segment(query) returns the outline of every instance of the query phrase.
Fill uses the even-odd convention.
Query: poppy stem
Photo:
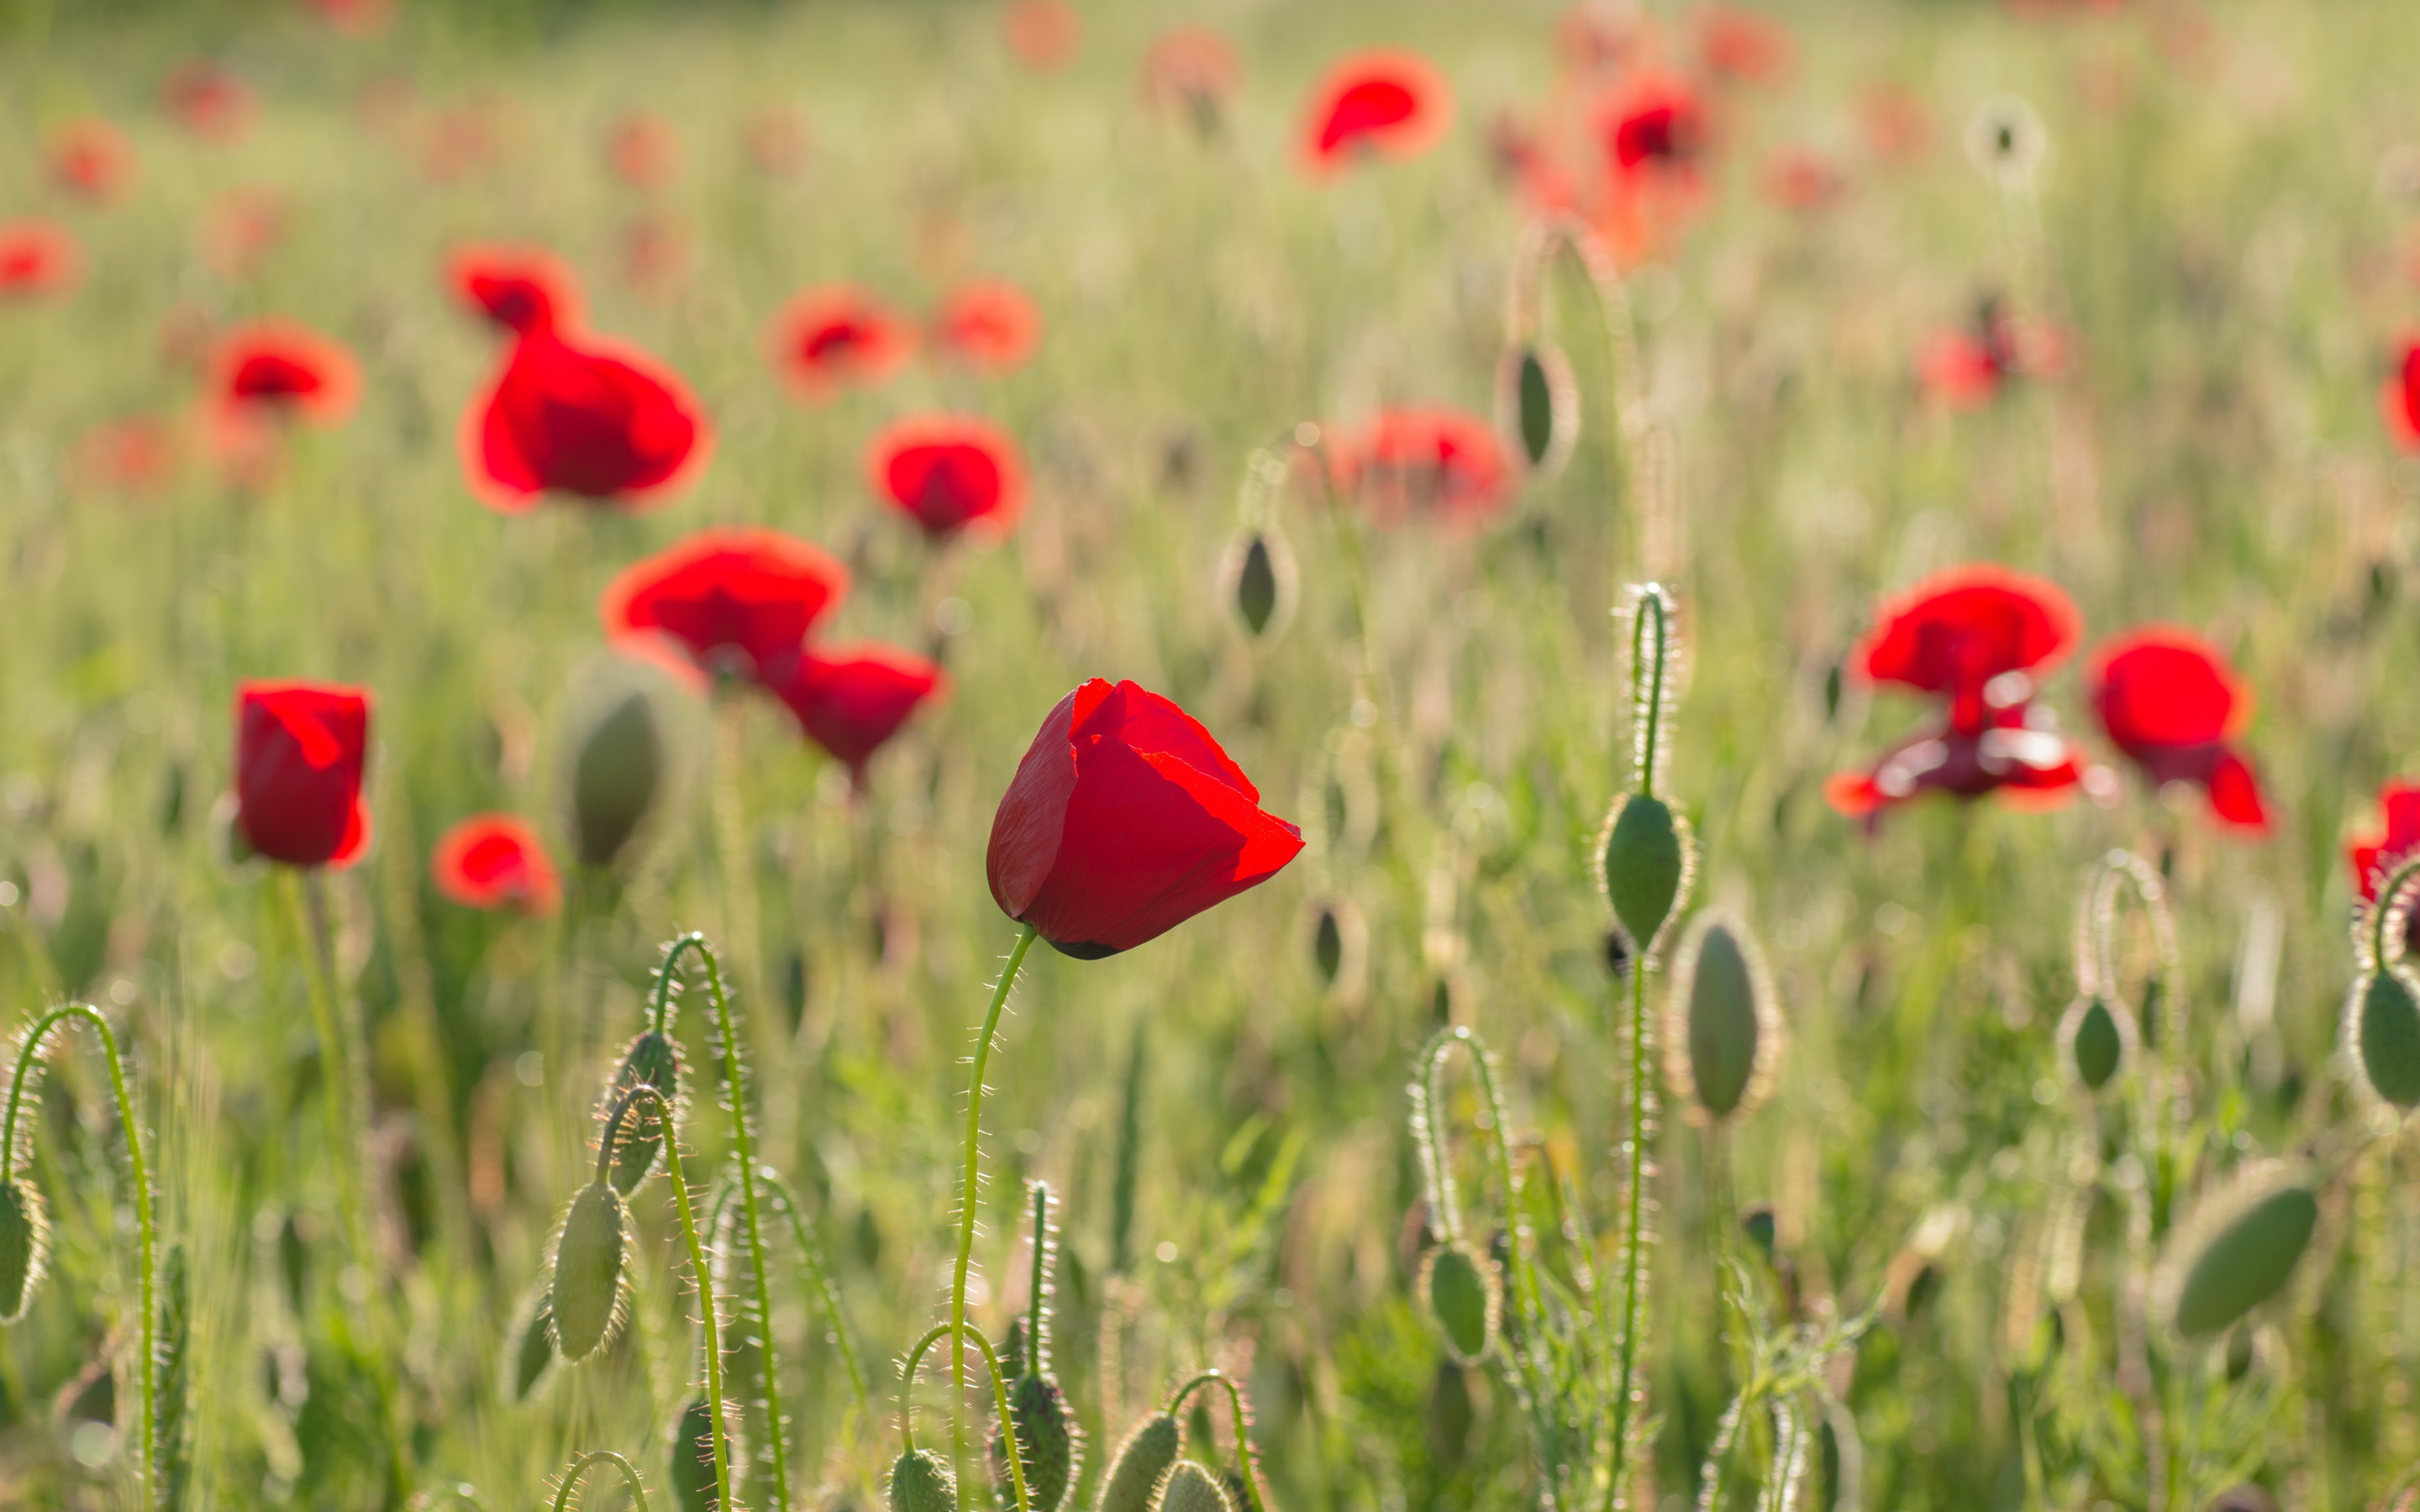
[[[154,1206],[135,1106],[130,1094],[118,1042],[104,1015],[88,1004],[70,1003],[47,1011],[23,1040],[10,1084],[4,1123],[0,1121],[0,1174],[14,1182],[18,1165],[17,1125],[29,1073],[51,1029],[71,1018],[84,1020],[94,1030],[103,1048],[126,1148],[138,1234],[138,1310],[136,1377],[139,1403],[140,1464],[138,1473],[146,1504],[152,1500],[158,1473],[156,1378],[158,1366]]]
[[[901,1420],[903,1445],[909,1454],[915,1451],[911,1394],[923,1358],[934,1343],[947,1335],[958,1339],[954,1372],[963,1382],[965,1342],[970,1339],[980,1350],[985,1361],[1002,1431],[1013,1436],[1014,1415],[995,1349],[980,1332],[959,1323],[942,1323],[927,1331],[911,1349],[903,1366],[901,1384]],[[1011,1452],[1005,1455],[1009,1466],[1017,1512],[1032,1512],[1021,1452]]]
[[[674,1106],[659,1088],[641,1081],[624,1091],[609,1112],[601,1139],[597,1179],[603,1181],[628,1112],[642,1097],[654,1101],[663,1131],[663,1149],[679,1221],[690,1257],[698,1302],[711,1427],[718,1508],[733,1508],[731,1493],[731,1457],[726,1426],[722,1360],[713,1279],[682,1165]],[[778,1416],[776,1412],[774,1438],[779,1443]]]
[[[830,1336],[849,1379],[858,1410],[861,1415],[870,1412],[870,1397],[861,1365],[848,1336],[846,1324],[823,1250],[809,1228],[796,1197],[786,1184],[768,1168],[762,1174],[768,1194],[777,1210],[786,1216],[811,1284],[830,1328]]]
[[[1229,1399],[1241,1474],[1249,1500],[1247,1512],[1265,1512],[1249,1431],[1249,1415],[1241,1390],[1233,1377],[1213,1366],[1185,1382],[1172,1395],[1166,1412],[1173,1418],[1182,1412],[1186,1399],[1198,1389],[1214,1385],[1222,1389]]]
[[[585,1472],[595,1464],[609,1463],[618,1470],[631,1494],[634,1512],[648,1512],[648,1503],[642,1479],[628,1459],[617,1452],[610,1450],[593,1450],[576,1458],[564,1473],[551,1504],[552,1512],[565,1512]],[[473,1506],[478,1504],[473,1498],[463,1496]],[[460,1496],[461,1492],[458,1489],[452,1493]]]
[[[963,1333],[966,1328],[966,1295],[973,1240],[978,1182],[980,1179],[980,1115],[985,1089],[985,1072],[996,1026],[1027,952],[1038,936],[1038,928],[1030,922],[1024,926],[996,986],[975,1047],[969,1090],[957,1246],[952,1286],[951,1327]],[[962,1387],[966,1384],[962,1350],[953,1372],[954,1382]],[[957,1419],[963,1422],[963,1398],[956,1405]]]
[[[762,997],[758,908],[754,866],[743,799],[741,748],[745,706],[738,697],[721,693],[714,701],[715,711],[713,806],[719,863],[721,869],[724,912],[723,934],[733,954],[740,985]]]
[[[333,942],[328,939],[324,903],[306,878],[291,869],[281,869],[282,883],[319,1046],[332,1159],[336,1166],[340,1211],[350,1259],[366,1280],[370,1273],[371,1254],[367,1227],[360,1112],[353,1100],[361,1085],[353,1073],[352,1055],[335,998]]]
[[[1653,1089],[1649,1074],[1651,1038],[1645,989],[1647,961],[1643,955],[1633,964],[1627,1031],[1628,1128],[1623,1149],[1628,1177],[1624,1196],[1622,1271],[1609,1474],[1603,1504],[1606,1512],[1616,1512],[1628,1504],[1624,1481],[1630,1471],[1634,1417],[1645,1395],[1638,1379],[1645,1294],[1650,1282],[1646,1190],[1653,1173],[1647,1144],[1652,1136]]]
[[[1668,697],[1669,634],[1668,601],[1661,586],[1651,582],[1638,589],[1632,632],[1631,656],[1635,706],[1634,789],[1640,797],[1653,797],[1663,734],[1663,715]]]

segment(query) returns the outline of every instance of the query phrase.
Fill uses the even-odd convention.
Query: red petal
[[[1975,703],[1974,718],[1979,722],[1983,687],[1993,678],[2009,671],[2039,671],[2067,654],[2077,639],[2081,621],[2071,600],[2055,583],[1992,564],[1978,564],[1945,571],[1883,604],[1875,629],[1853,655],[1852,665],[1869,680],[1890,682]]]
[[[2092,701],[2112,741],[2138,760],[2156,748],[2201,746],[2233,737],[2252,712],[2250,695],[2211,646],[2185,630],[2155,625],[2103,644],[2094,656],[2089,674]]]
[[[1062,845],[1068,805],[1078,782],[1078,763],[1069,738],[1079,700],[1087,711],[1109,691],[1107,682],[1094,678],[1064,697],[1047,715],[997,809],[987,850],[987,877],[996,903],[1010,918],[1022,919],[1049,875]]]
[[[2207,786],[2212,809],[2223,821],[2235,826],[2263,833],[2270,827],[2267,812],[2257,777],[2247,763],[2231,749],[2223,753],[2213,767]]]

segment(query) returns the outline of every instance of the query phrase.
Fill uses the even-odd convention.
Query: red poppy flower
[[[2347,845],[2347,856],[2359,897],[2365,903],[2374,903],[2388,873],[2420,849],[2420,781],[2398,778],[2382,785],[2378,797],[2384,821],[2383,832],[2365,835]],[[2407,928],[2407,941],[2420,934],[2420,910],[2414,910]]]
[[[767,359],[799,398],[818,403],[846,386],[874,387],[891,378],[911,356],[916,339],[912,327],[893,315],[869,292],[852,284],[814,286],[794,297],[768,323],[765,340]]]
[[[211,362],[210,392],[222,409],[251,417],[284,416],[319,426],[336,425],[349,416],[359,397],[360,379],[354,360],[345,347],[293,320],[270,316],[230,329],[220,336]]]
[[[1453,99],[1444,78],[1422,55],[1404,50],[1381,49],[1354,54],[1337,62],[1311,91],[1300,134],[1299,158],[1304,170],[1315,178],[1332,177],[1369,155],[1404,161],[1423,154],[1440,141],[1450,124]]]
[[[908,416],[880,431],[866,447],[865,467],[873,490],[920,523],[929,538],[942,538],[973,524],[995,535],[1007,532],[1022,511],[1026,487],[1023,460],[1013,437],[993,423],[977,417],[951,414]]]
[[[581,298],[577,278],[564,262],[549,251],[536,247],[475,244],[458,248],[447,260],[447,280],[458,301],[503,329],[518,334],[573,330],[581,323]]]
[[[1014,0],[1002,13],[1003,33],[1012,52],[1025,67],[1036,72],[1054,72],[1073,63],[1082,48],[1081,19],[1068,0]]]
[[[2080,632],[2080,618],[2071,602],[2055,584],[1992,564],[1976,564],[1938,574],[1881,606],[1876,627],[1851,656],[1851,671],[1869,681],[1894,683],[1948,700],[1948,727],[1959,733],[1977,734],[1995,726],[1993,711],[2022,707],[2032,692],[2031,674],[2040,672],[2072,650]]]
[[[678,140],[670,124],[651,112],[641,110],[626,114],[612,126],[607,142],[607,158],[614,173],[628,185],[641,191],[653,191],[669,184],[678,169]]]
[[[2405,341],[2395,375],[2387,379],[2381,391],[2381,408],[2391,435],[2407,450],[2420,450],[2420,337]]]
[[[54,223],[37,219],[0,224],[0,299],[10,300],[60,295],[72,288],[81,274],[82,260],[78,244],[71,235]]]
[[[1932,791],[1969,800],[1992,795],[2015,807],[2044,809],[2063,804],[2082,779],[2082,765],[2074,747],[2055,727],[2047,711],[2023,700],[1986,707],[1979,728],[1961,728],[1952,723],[1926,730],[1889,750],[1869,771],[1835,774],[1826,783],[1825,798],[1844,816],[1872,820],[1886,809]]]
[[[1598,116],[1598,128],[1606,162],[1618,180],[1668,178],[1695,182],[1710,141],[1710,115],[1694,87],[1680,76],[1642,71],[1607,100]]]
[[[221,67],[206,60],[190,60],[173,69],[163,88],[163,104],[191,133],[213,140],[231,140],[250,129],[258,105],[249,86]]]
[[[217,196],[209,208],[199,227],[198,239],[204,259],[218,275],[230,281],[243,280],[256,274],[266,255],[284,239],[289,219],[287,199],[272,189],[239,188]]]
[[[867,764],[923,703],[947,697],[950,680],[939,665],[905,650],[876,644],[804,651],[771,685],[771,690],[794,713],[806,735],[848,768],[861,788]]]
[[[137,161],[132,145],[123,132],[104,119],[85,118],[65,124],[51,140],[48,151],[49,171],[54,181],[66,190],[96,204],[119,200],[132,186],[137,175]]]
[[[1745,83],[1770,85],[1787,78],[1794,62],[1794,47],[1789,31],[1775,20],[1748,11],[1715,4],[1698,13],[1698,40],[1699,56],[1708,73]]]
[[[156,492],[175,473],[178,454],[175,434],[169,425],[157,418],[137,415],[101,423],[85,432],[75,448],[73,470],[77,481],[85,487],[102,492],[136,495]]]
[[[1013,369],[1029,359],[1040,341],[1042,316],[1032,300],[1019,286],[1001,280],[967,284],[952,293],[933,320],[932,335],[936,346],[974,368],[996,373]]]
[[[794,177],[804,165],[809,155],[811,137],[804,111],[794,105],[778,105],[760,110],[751,116],[745,128],[745,144],[748,154],[758,169],[771,177]]]
[[[2189,782],[2205,788],[2215,814],[2227,825],[2255,831],[2267,829],[2266,809],[2255,772],[2232,745],[2252,712],[2252,695],[2214,649],[2187,630],[2157,625],[2134,630],[2097,648],[2088,673],[2091,699],[2108,736],[2157,783]]]
[[[362,795],[370,704],[365,689],[299,682],[247,682],[238,687],[235,831],[254,853],[291,866],[349,866],[361,856],[369,839],[369,819]]]
[[[607,632],[621,643],[663,637],[679,645],[698,669],[708,673],[768,679],[797,656],[813,626],[846,594],[850,577],[842,563],[809,543],[766,530],[707,530],[625,570],[607,587],[598,607]]]
[[[537,331],[514,343],[495,380],[467,409],[458,440],[467,480],[483,502],[504,514],[534,508],[542,494],[555,492],[636,510],[660,501],[690,482],[711,455],[713,433],[680,378],[635,348],[585,336]]]
[[[1241,64],[1232,44],[1217,30],[1198,25],[1177,25],[1159,35],[1145,52],[1139,77],[1139,89],[1146,108],[1164,115],[1182,116],[1205,133],[1214,129],[1241,81]]]
[[[491,910],[509,907],[529,916],[552,916],[560,903],[558,876],[537,834],[520,819],[504,814],[482,814],[463,821],[442,837],[431,855],[431,876],[439,892],[449,899],[471,907]]]
[[[381,33],[393,20],[393,0],[311,0],[312,7],[332,28],[344,35],[356,38],[368,38]]]
[[[1511,498],[1512,470],[1495,427],[1481,417],[1449,407],[1410,407],[1382,410],[1360,428],[1342,431],[1330,440],[1330,472],[1339,490],[1354,496],[1377,525],[1391,527],[1416,517],[1431,517],[1450,526],[1480,525],[1495,516]]]
[[[1935,130],[1931,111],[1920,97],[1900,85],[1885,84],[1869,88],[1860,100],[1858,110],[1867,142],[1875,158],[1887,164],[1909,163],[1924,156],[1931,148]]]
[[[1918,375],[1925,391],[1936,400],[1955,409],[1981,409],[1999,395],[2009,379],[2023,377],[2052,378],[2065,370],[2066,338],[2054,327],[2011,316],[1996,295],[1979,301],[1974,319],[1966,330],[1938,332],[1928,341],[1918,359]]]
[[[1130,683],[1092,679],[1063,698],[1048,715],[1001,802],[988,841],[987,868],[992,895],[1007,915],[1030,925],[1063,953],[1094,960],[1132,948],[1276,874],[1303,848],[1298,828],[1260,810],[1258,791],[1203,728],[1171,702]]]

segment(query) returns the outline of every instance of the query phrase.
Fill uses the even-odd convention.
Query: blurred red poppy
[[[746,124],[744,139],[747,152],[758,169],[769,177],[788,177],[796,175],[806,163],[810,151],[811,136],[805,113],[794,104],[769,106],[754,113]]]
[[[1598,113],[1598,128],[1606,162],[1617,179],[1630,181],[1662,178],[1696,182],[1711,140],[1709,111],[1694,87],[1684,77],[1643,70],[1608,97]]]
[[[201,255],[215,273],[232,282],[246,279],[257,272],[263,259],[284,238],[289,217],[286,198],[274,190],[254,187],[229,190],[216,197],[208,208],[199,230]]]
[[[1012,53],[1027,69],[1043,73],[1057,71],[1073,63],[1081,51],[1082,28],[1080,17],[1068,0],[1014,0],[1002,13],[1003,33]]]
[[[850,576],[839,562],[810,543],[767,530],[706,530],[626,569],[608,586],[599,601],[599,615],[609,635],[625,645],[661,639],[679,646],[696,669],[712,676],[768,680],[798,656],[810,631],[847,593]]]
[[[1900,85],[1885,83],[1869,88],[1861,99],[1858,109],[1867,143],[1876,159],[1886,164],[1902,164],[1922,158],[1931,147],[1934,131],[1931,110],[1921,97]]]
[[[70,290],[81,277],[82,258],[79,244],[63,227],[45,220],[24,220],[0,224],[0,301],[58,296]]]
[[[1972,734],[1992,727],[1991,710],[2016,708],[2031,697],[2036,675],[2073,650],[2081,631],[2080,616],[2064,592],[2047,580],[1986,563],[1958,567],[1936,575],[1880,605],[1876,626],[1850,656],[1850,671],[1866,681],[1893,683],[1947,699],[1950,728]]]
[[[973,525],[993,535],[1005,534],[1022,512],[1026,488],[1024,463],[1013,437],[992,422],[973,416],[934,413],[907,417],[883,429],[869,442],[864,467],[873,491],[916,520],[929,537],[939,539]]]
[[[1767,197],[1781,208],[1804,213],[1819,212],[1835,205],[1847,193],[1848,179],[1832,162],[1809,147],[1788,147],[1775,150],[1766,160],[1761,185]]]
[[[369,820],[362,794],[370,707],[365,689],[299,682],[249,682],[240,685],[236,702],[235,834],[253,853],[287,865],[346,867],[359,858],[369,840]]]
[[[2009,380],[2020,378],[2055,378],[2066,369],[2067,339],[2055,327],[2013,316],[1997,296],[1987,296],[1978,301],[1974,318],[1966,330],[1940,332],[1929,338],[1918,357],[1918,379],[1928,395],[1952,409],[1982,409],[2001,394]]]
[[[1355,498],[1375,524],[1388,528],[1419,517],[1450,526],[1476,526],[1491,520],[1510,500],[1514,473],[1495,427],[1487,420],[1457,409],[1440,406],[1385,409],[1360,427],[1341,429],[1331,435],[1328,447],[1330,476],[1340,491]]]
[[[2395,373],[2382,384],[2380,394],[2381,409],[2391,436],[2406,450],[2420,450],[2420,338],[2406,339]]]
[[[1886,809],[1931,791],[1968,800],[1993,795],[2013,807],[2046,809],[2063,805],[2082,779],[2082,764],[2074,747],[2056,729],[2047,711],[2028,702],[1988,708],[1980,728],[1930,727],[1886,752],[1869,771],[1835,773],[1825,785],[1826,801],[1845,816],[1873,820]]]
[[[1062,700],[1045,720],[998,808],[989,841],[986,868],[994,899],[1009,917],[1029,924],[1063,954],[1095,960],[1143,944],[1196,915],[1266,880],[1290,862],[1303,846],[1298,828],[1260,810],[1258,790],[1201,725],[1171,702],[1130,683],[1091,679]]]
[[[540,331],[516,340],[491,386],[467,408],[457,440],[467,481],[484,504],[502,513],[526,512],[550,491],[636,512],[659,502],[688,485],[711,457],[714,433],[680,378],[635,347],[594,337]]]
[[[1697,38],[1700,61],[1709,74],[1750,84],[1771,85],[1785,80],[1794,65],[1794,45],[1788,30],[1777,21],[1757,13],[1723,5],[1709,5],[1697,14]]]
[[[647,193],[670,184],[678,170],[679,142],[671,125],[651,111],[634,110],[620,116],[608,131],[607,157],[613,173],[630,187]]]
[[[793,298],[768,322],[765,337],[766,359],[799,400],[810,403],[824,401],[845,387],[872,388],[888,380],[909,360],[915,345],[915,331],[866,290],[854,285],[837,284],[810,287]]]
[[[1145,107],[1156,113],[1180,117],[1205,134],[1217,129],[1226,106],[1241,82],[1241,64],[1234,49],[1221,33],[1202,25],[1177,25],[1160,34],[1146,50],[1139,74],[1139,89]]]
[[[849,768],[854,783],[862,789],[867,763],[924,703],[947,698],[950,679],[938,664],[905,650],[878,644],[817,649],[811,647],[791,660],[785,671],[772,682],[771,690],[791,710],[808,737]]]
[[[221,409],[249,416],[288,418],[317,426],[333,426],[349,418],[360,396],[359,370],[350,353],[340,344],[296,321],[273,316],[231,328],[220,334],[210,362],[209,393]]]
[[[559,907],[561,890],[557,874],[535,830],[520,819],[506,814],[482,814],[464,820],[441,838],[431,856],[431,878],[441,895],[464,905],[488,910],[510,908],[528,916],[551,917]]]
[[[207,60],[190,60],[173,69],[163,88],[163,105],[192,133],[210,140],[230,141],[248,131],[257,112],[257,101],[249,85],[218,65]]]
[[[2252,713],[2252,695],[2215,650],[2191,632],[2174,626],[2155,625],[2135,629],[2097,648],[2087,672],[2091,701],[2110,739],[2159,786],[2184,781],[2206,789],[2214,814],[2227,825],[2265,832],[2269,818],[2256,774],[2233,744]]]
[[[365,38],[378,35],[385,30],[393,19],[393,0],[310,0],[311,8],[334,29],[349,37]]]
[[[1407,161],[1436,147],[1450,125],[1453,97],[1443,76],[1420,54],[1400,49],[1378,49],[1350,54],[1335,64],[1311,90],[1300,130],[1298,155],[1303,169],[1314,178],[1331,177],[1369,157]]]
[[[2369,832],[2347,844],[2347,856],[2360,901],[2374,904],[2380,888],[2393,870],[2420,851],[2420,782],[2399,778],[2382,785],[2378,797],[2384,824],[2383,832]],[[2408,913],[2405,929],[2406,954],[2420,952],[2420,907]]]
[[[997,373],[1013,369],[1031,358],[1041,338],[1041,315],[1032,300],[1018,285],[1002,281],[983,281],[961,285],[947,298],[932,321],[932,338],[937,347],[975,369]]]
[[[448,256],[445,277],[458,301],[503,330],[518,334],[577,330],[581,322],[581,297],[577,277],[564,261],[547,249],[531,246],[471,243],[458,248]]]
[[[62,188],[93,203],[111,203],[120,198],[133,187],[139,168],[132,143],[120,130],[103,119],[89,117],[66,123],[52,136],[48,148],[48,168],[53,180]]]
[[[72,470],[79,486],[100,492],[136,496],[156,493],[174,474],[178,457],[175,432],[170,425],[157,417],[137,415],[103,422],[91,427],[77,440]]]

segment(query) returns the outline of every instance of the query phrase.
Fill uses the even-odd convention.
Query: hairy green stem
[[[1661,586],[1651,583],[1641,588],[1633,626],[1631,662],[1635,686],[1644,691],[1644,708],[1634,754],[1634,789],[1640,797],[1653,797],[1668,667],[1668,607]],[[1648,631],[1652,620],[1652,646]],[[1649,942],[1639,942],[1642,952]]]
[[[0,1122],[0,1169],[11,1182],[18,1177],[17,1123],[29,1072],[52,1028],[70,1019],[82,1019],[94,1029],[103,1047],[126,1145],[138,1231],[138,1348],[137,1367],[140,1450],[139,1474],[147,1506],[156,1495],[157,1462],[155,1222],[152,1197],[135,1106],[129,1091],[118,1043],[104,1016],[89,1004],[70,1003],[46,1012],[23,1041],[10,1084],[5,1120]]]
[[[552,1503],[552,1512],[565,1512],[571,1495],[588,1468],[599,1463],[611,1464],[619,1471],[632,1496],[634,1512],[647,1512],[648,1503],[641,1477],[628,1459],[616,1451],[600,1449],[590,1451],[575,1459],[566,1472]],[[475,1506],[476,1501],[464,1497]],[[727,1495],[723,1504],[728,1505]]]
[[[1028,1374],[1039,1376],[1045,1372],[1045,1355],[1043,1334],[1046,1319],[1045,1295],[1047,1283],[1048,1223],[1050,1194],[1047,1182],[1037,1180],[1032,1183],[1033,1235],[1030,1274],[1027,1334]]]
[[[903,1367],[901,1389],[902,1439],[906,1450],[914,1452],[912,1391],[922,1359],[935,1341],[948,1335],[960,1340],[958,1365],[954,1373],[963,1377],[964,1340],[970,1339],[978,1346],[985,1361],[1003,1433],[1010,1440],[1011,1451],[1004,1456],[1008,1462],[1018,1512],[1031,1512],[1031,1502],[1022,1463],[1022,1453],[1016,1449],[1013,1413],[1007,1389],[994,1348],[981,1332],[957,1323],[936,1324],[912,1346]]]
[[[849,1339],[844,1314],[819,1243],[808,1227],[794,1193],[768,1166],[762,1174],[767,1192],[777,1211],[786,1217],[821,1310],[825,1313],[861,1413],[870,1412],[870,1396],[861,1363]]]
[[[1647,1152],[1653,1091],[1649,1073],[1649,1024],[1646,1008],[1646,962],[1643,958],[1633,964],[1628,1031],[1628,1130],[1623,1150],[1628,1173],[1624,1202],[1622,1269],[1609,1475],[1603,1505],[1609,1512],[1627,1505],[1624,1481],[1629,1472],[1634,1412],[1642,1391],[1638,1381],[1643,1296],[1649,1280],[1648,1242],[1644,1230],[1647,1186],[1652,1173]]]
[[[1521,1211],[1515,1165],[1512,1156],[1507,1112],[1496,1079],[1494,1066],[1482,1041],[1467,1027],[1456,1026],[1438,1031],[1422,1056],[1427,1094],[1429,1135],[1450,1241],[1461,1239],[1461,1226],[1439,1111],[1442,1105],[1440,1074],[1448,1055],[1459,1044],[1470,1054],[1490,1115],[1490,1147],[1506,1211],[1512,1290],[1526,1329],[1543,1319],[1543,1302],[1528,1251],[1528,1231]]]
[[[966,1330],[966,1294],[974,1234],[977,1190],[980,1175],[980,1115],[985,1089],[985,1073],[996,1026],[1026,954],[1039,934],[1037,926],[1025,923],[996,985],[973,1053],[965,1129],[965,1147],[957,1242],[952,1287],[951,1328]],[[965,1385],[963,1353],[960,1350],[953,1373],[954,1382]]]
[[[1233,1378],[1219,1369],[1211,1368],[1197,1375],[1177,1388],[1171,1396],[1167,1411],[1171,1418],[1179,1414],[1185,1401],[1196,1389],[1214,1384],[1225,1390],[1230,1402],[1240,1466],[1249,1503],[1250,1512],[1265,1512],[1248,1428],[1249,1418],[1240,1388]]]

